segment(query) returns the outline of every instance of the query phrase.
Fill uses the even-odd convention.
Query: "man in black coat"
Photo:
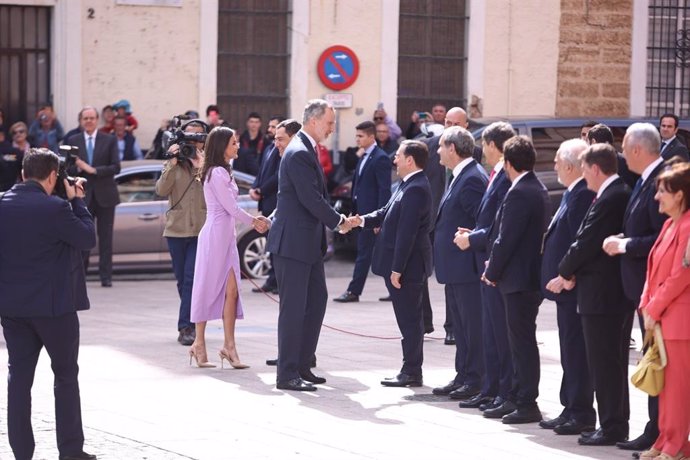
[[[506,308],[506,321],[514,370],[513,387],[511,393],[513,401],[507,401],[497,408],[484,410],[484,416],[488,418],[502,418],[504,424],[539,422],[542,418],[536,400],[538,396],[538,386],[540,378],[540,361],[536,338],[536,319],[542,299],[540,287],[541,252],[544,233],[547,227],[550,205],[547,190],[536,176],[533,170],[536,160],[536,152],[530,140],[525,136],[515,136],[504,144],[504,168],[512,184],[504,199],[489,237],[491,250],[488,262],[482,278],[487,284],[496,285],[503,296]]]
[[[636,184],[626,208],[624,219],[623,235],[611,235],[604,241],[604,249],[612,258],[620,254],[621,274],[625,295],[635,306],[639,305],[646,277],[647,261],[651,249],[659,234],[667,216],[659,213],[659,204],[654,198],[656,191],[656,178],[663,169],[665,160],[659,155],[660,137],[656,128],[648,123],[635,123],[628,128],[623,140],[623,153],[631,170],[641,176]],[[632,441],[624,441],[617,444],[619,448],[640,451],[649,449],[659,436],[658,423],[658,397],[649,397],[648,406],[649,420],[642,435]],[[642,315],[638,315],[641,331],[645,330]]]
[[[93,459],[97,457],[83,452],[84,440],[78,379],[79,322],[76,311],[89,309],[89,305],[80,251],[90,250],[96,242],[93,220],[83,200],[82,179],[73,187],[65,182],[67,200],[52,195],[58,180],[58,156],[46,149],[35,149],[23,158],[23,183],[17,184],[0,199],[0,316],[8,354],[8,434],[11,447],[16,459],[29,459],[33,456],[35,445],[31,424],[31,389],[41,349],[46,347],[54,374],[55,418],[59,456],[60,460]]]
[[[550,223],[545,236],[542,263],[541,288],[545,297],[556,302],[561,364],[563,372],[560,389],[560,401],[563,406],[561,414],[553,419],[540,422],[540,426],[545,429],[551,429],[561,435],[579,434],[585,431],[593,431],[596,420],[596,414],[593,408],[593,391],[587,365],[587,358],[581,320],[577,310],[576,288],[555,293],[546,289],[547,284],[558,275],[558,265],[574,240],[577,232],[595,196],[594,192],[588,189],[582,174],[580,156],[587,148],[587,143],[581,139],[572,139],[562,143],[555,157],[555,168],[559,182],[567,187],[557,211]]]
[[[624,294],[620,273],[620,256],[610,257],[601,249],[606,236],[620,233],[623,228],[623,216],[630,194],[629,190],[617,173],[617,160],[615,148],[608,144],[596,144],[589,147],[581,157],[583,164],[582,169],[588,188],[597,194],[584,219],[571,246],[559,265],[559,276],[547,285],[547,289],[557,292],[577,286],[578,312],[581,316],[589,370],[592,378],[599,414],[600,428],[591,434],[583,434],[578,441],[581,445],[611,445],[627,439],[629,428],[629,401],[627,375],[628,365],[629,341],[635,306]]]
[[[679,156],[686,161],[690,159],[687,146],[681,142],[677,136],[679,120],[678,116],[672,113],[665,113],[660,118],[660,128],[659,130],[662,142],[660,148],[661,155],[664,160],[667,160],[675,156]]]

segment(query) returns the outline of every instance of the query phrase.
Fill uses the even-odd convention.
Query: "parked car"
[[[116,208],[115,213],[113,237],[113,267],[114,271],[137,270],[171,270],[172,264],[166,240],[162,235],[165,227],[168,199],[155,194],[155,184],[161,174],[163,162],[159,160],[139,160],[122,163],[120,173],[115,176],[121,202]],[[254,230],[252,226],[237,222],[236,227],[241,270],[244,277],[265,278],[270,268],[270,261],[266,248],[266,237]],[[248,192],[254,180],[254,176],[241,172],[234,171],[233,175],[240,191],[239,202],[241,207],[251,214],[258,214],[257,203],[249,197]],[[95,270],[98,266],[97,246],[92,252],[90,260],[90,268]]]

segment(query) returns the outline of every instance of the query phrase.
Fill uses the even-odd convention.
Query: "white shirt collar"
[[[306,131],[302,130],[300,131],[307,137],[311,144],[315,152],[316,150],[316,142]]]
[[[567,189],[568,191],[572,191],[577,184],[581,181],[585,179],[582,176],[573,181]]]
[[[670,144],[677,136],[675,134],[674,136],[668,139],[669,140],[663,140],[662,138],[662,142],[664,145],[664,147]]]
[[[460,163],[455,166],[452,171],[453,177],[453,179],[450,184],[451,186],[459,176],[464,169],[473,161],[473,157],[470,157],[463,159]]]
[[[532,172],[530,171],[525,171],[521,173],[512,181],[512,184],[510,188],[511,189],[513,189],[517,184],[527,173]]]
[[[656,167],[664,161],[662,157],[659,157],[658,159],[653,162],[649,165],[647,167],[643,172],[641,176],[643,184],[651,174]]]
[[[499,173],[502,168],[503,170],[504,161],[502,160],[500,160],[494,167],[493,169],[497,175]]]
[[[88,142],[88,139],[91,137],[95,145],[96,134],[97,136],[97,130],[93,130],[95,131],[93,133],[89,135],[86,131],[83,131],[83,133],[85,144],[89,143]]]
[[[406,175],[402,180],[403,182],[407,182],[412,176],[423,171],[424,170],[418,169],[420,170],[416,170]]]
[[[619,178],[619,174],[613,174],[613,175],[607,178],[602,184],[597,193],[596,198],[600,198],[602,194],[609,185],[617,179]]]
[[[366,150],[365,148],[365,154],[370,154],[375,148],[377,144],[375,143],[377,142],[373,142]]]

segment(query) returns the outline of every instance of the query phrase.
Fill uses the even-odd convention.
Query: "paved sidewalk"
[[[263,295],[250,293],[250,282],[243,280],[241,290],[247,318],[237,325],[238,347],[242,361],[252,366],[247,370],[201,369],[189,366],[188,349],[176,343],[177,295],[174,280],[116,281],[110,290],[89,281],[92,310],[80,314],[82,336],[80,360],[80,379],[87,452],[97,454],[99,459],[328,459],[456,459],[460,458],[629,459],[631,454],[614,448],[578,447],[576,437],[558,436],[533,424],[509,426],[481,417],[476,410],[460,410],[455,402],[431,395],[431,388],[445,383],[452,377],[453,347],[443,345],[443,289],[431,282],[436,331],[425,343],[424,387],[412,389],[382,388],[378,381],[396,374],[401,360],[400,341],[362,337],[339,332],[331,327],[377,337],[398,337],[391,305],[376,300],[386,292],[381,278],[371,276],[360,303],[340,304],[330,301],[319,346],[317,373],[329,379],[316,393],[281,392],[275,389],[275,368],[264,365],[265,359],[275,357],[277,304]],[[546,418],[560,413],[558,390],[561,376],[554,304],[546,302],[539,313],[539,336],[542,366],[539,405]],[[37,445],[35,459],[56,459],[51,370],[45,352],[39,362],[33,393],[33,416]],[[0,459],[12,459],[6,433],[6,351],[0,338]],[[646,396],[631,388],[631,436],[638,436],[646,420]],[[220,320],[208,325],[207,342],[210,359],[220,365],[217,352],[223,342]],[[328,267],[330,298],[343,293],[350,277]],[[632,352],[631,362],[637,360],[637,352]]]

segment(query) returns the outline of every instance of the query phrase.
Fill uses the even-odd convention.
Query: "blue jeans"
[[[180,298],[180,303],[178,323],[178,330],[188,327],[193,326],[190,320],[191,302],[192,290],[194,275],[195,261],[197,249],[197,237],[166,237],[172,260],[174,273],[177,281],[177,287]]]

